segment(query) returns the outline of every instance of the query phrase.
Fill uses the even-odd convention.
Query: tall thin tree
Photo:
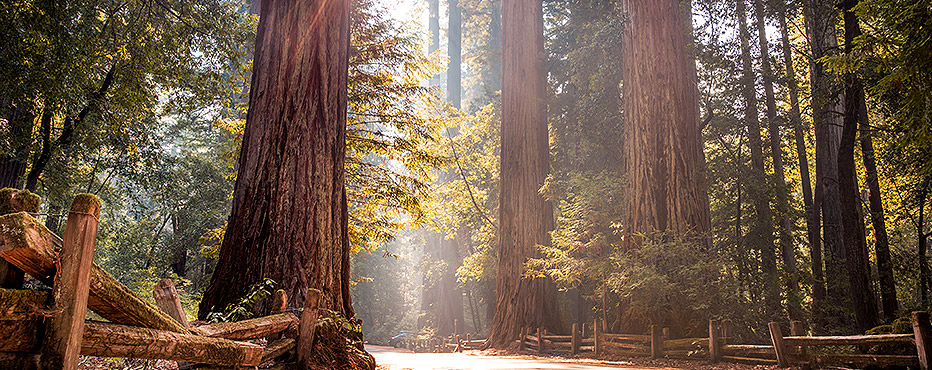
[[[547,116],[546,111],[546,56],[544,49],[542,4],[540,0],[515,0],[503,2],[503,89],[502,100],[500,225],[499,232],[498,269],[496,291],[496,307],[489,339],[492,346],[501,347],[510,346],[521,327],[552,327],[556,321],[555,288],[547,278],[527,278],[523,277],[524,263],[529,258],[539,256],[537,245],[549,245],[549,235],[553,222],[552,205],[538,193],[550,171]]]

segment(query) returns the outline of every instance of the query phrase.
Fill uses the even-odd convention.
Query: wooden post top
[[[101,203],[100,199],[96,195],[84,193],[76,195],[71,204],[70,213],[83,213],[91,215],[98,219],[100,218]]]

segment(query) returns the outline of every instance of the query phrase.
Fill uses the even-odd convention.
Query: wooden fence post
[[[930,325],[930,316],[928,312],[917,311],[912,313],[912,324],[914,331],[916,345],[921,369],[924,370],[928,370],[932,369],[930,356],[932,356],[932,338],[930,338],[930,332],[932,332],[932,325]]]
[[[601,346],[600,342],[601,338],[601,332],[599,324],[597,319],[595,319],[593,328],[594,340],[594,353],[597,355],[601,354]]]
[[[721,321],[721,332],[722,336],[725,340],[726,345],[727,344],[729,340],[730,341],[733,334],[731,329],[731,320],[729,319],[725,319]]]
[[[454,336],[455,344],[456,344],[455,351],[456,352],[462,352],[463,350],[462,342],[460,337],[458,334]]]
[[[177,321],[189,329],[190,325],[187,319],[185,312],[182,306],[175,286],[172,280],[167,278],[159,281],[153,288],[153,297],[156,301],[156,305],[164,312],[168,314]]]
[[[656,325],[650,325],[651,337],[651,358],[658,358],[663,357],[663,344],[662,331],[660,327]]]
[[[276,314],[286,311],[288,302],[288,298],[287,294],[284,289],[278,289],[273,293],[273,297],[272,312]]]
[[[0,215],[25,211],[35,213],[39,212],[40,198],[27,190],[22,190],[10,188],[3,188],[0,192]],[[23,288],[25,272],[5,260],[0,259],[0,288],[22,289]],[[15,355],[10,355],[16,357]]]
[[[788,367],[789,363],[783,339],[782,331],[778,323],[774,322],[770,322],[769,327],[771,334],[772,342],[779,367]]]
[[[710,320],[709,325],[709,350],[712,363],[718,363],[721,359],[721,347],[720,334],[721,326],[719,320]]]
[[[795,320],[790,322],[790,330],[791,336],[805,336],[805,331],[802,321]],[[796,354],[803,358],[807,356],[806,346],[797,346],[795,349]]]
[[[315,327],[318,315],[318,310],[321,291],[313,288],[309,288],[306,295],[302,314],[299,325],[299,332],[296,345],[296,352],[298,359],[299,368],[306,369],[310,368],[313,347]]]
[[[526,338],[527,328],[523,327],[521,327],[519,331],[519,351],[523,351],[525,346],[525,342]]]
[[[538,353],[541,354],[544,352],[544,340],[543,335],[544,337],[544,332],[542,328],[538,327],[537,330],[538,349]]]
[[[583,322],[581,324],[581,338],[586,338],[586,324],[587,323]]]
[[[579,343],[580,339],[578,327],[578,323],[572,323],[571,350],[571,354],[576,356],[579,352]]]
[[[53,316],[47,328],[41,351],[40,367],[44,369],[59,369],[70,370],[77,369],[81,348],[88,299],[91,268],[93,261],[101,204],[96,196],[89,194],[78,194],[72,202],[62,239],[62,248],[53,285],[54,309],[59,312]]]
[[[662,337],[665,341],[666,340],[672,339],[670,335],[670,328],[666,327],[665,326],[662,330]]]

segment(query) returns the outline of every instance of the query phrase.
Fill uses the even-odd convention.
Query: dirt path
[[[487,356],[475,352],[457,353],[414,353],[410,351],[380,346],[366,346],[366,350],[374,356],[379,369],[394,370],[410,369],[415,370],[454,369],[479,369],[483,370],[502,369],[553,369],[592,370],[645,369],[640,367],[612,366],[604,364],[587,364],[571,362],[561,362],[557,359],[552,360],[537,358],[528,358],[524,356]]]

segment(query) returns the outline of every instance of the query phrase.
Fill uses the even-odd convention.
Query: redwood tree
[[[624,36],[622,62],[625,123],[625,166],[629,184],[626,205],[626,249],[636,248],[642,240],[639,236],[661,231],[682,235],[693,234],[702,235],[710,231],[709,207],[700,148],[697,91],[693,62],[687,46],[691,37],[681,23],[687,18],[680,15],[679,1],[630,0],[628,4],[629,28]]]
[[[348,217],[344,181],[345,127],[346,119],[350,0],[313,0],[305,1],[263,0],[261,6],[250,95],[250,103],[239,161],[232,211],[221,247],[219,263],[199,308],[199,317],[204,318],[209,312],[219,310],[244,295],[250,285],[267,278],[275,280],[289,295],[289,307],[302,307],[307,288],[321,289],[320,306],[353,317],[349,290],[349,250],[347,228]]]
[[[500,217],[496,306],[489,340],[491,345],[497,347],[509,346],[517,336],[521,327],[553,327],[556,311],[553,284],[547,279],[522,277],[526,259],[539,256],[537,245],[548,244],[553,221],[552,206],[538,193],[550,170],[547,120],[545,99],[546,85],[542,4],[540,0],[514,0],[503,2],[503,63],[501,153],[501,174]]]

